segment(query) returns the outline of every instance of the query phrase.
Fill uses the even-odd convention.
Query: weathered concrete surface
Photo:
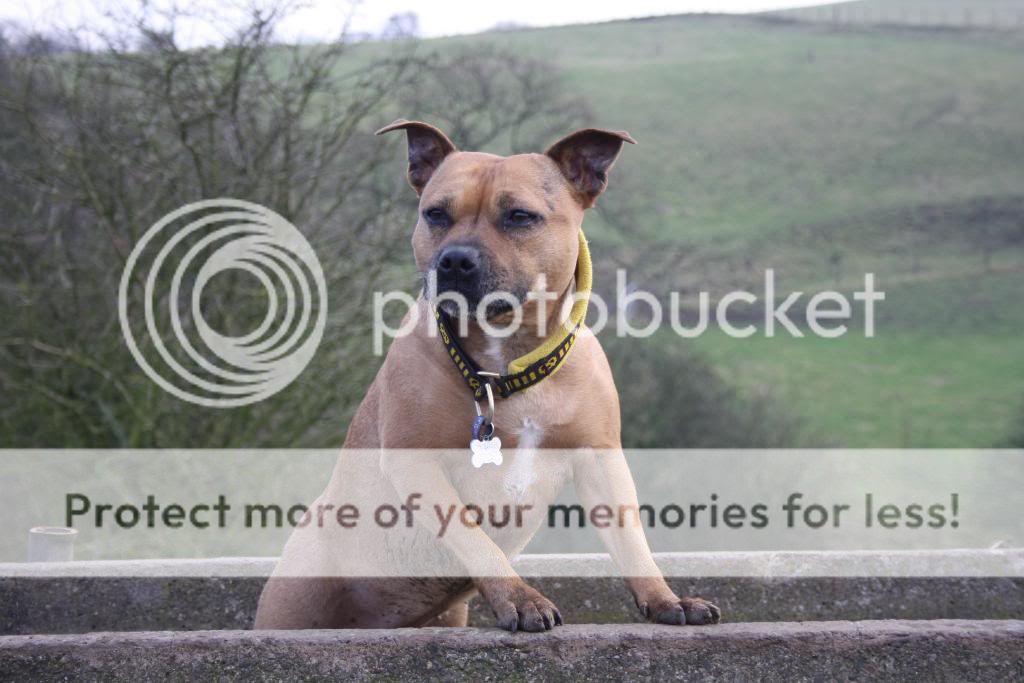
[[[716,601],[729,621],[769,621],[899,619],[1024,619],[1024,577],[1018,568],[1024,555],[1021,550],[1001,551],[934,551],[892,554],[866,553],[704,553],[660,555],[656,557],[679,595],[700,595]],[[0,565],[0,634],[223,629],[243,629],[251,627],[259,592],[274,563],[273,558],[239,558],[235,559]],[[526,556],[515,562],[530,583],[554,600],[568,623],[627,623],[641,620],[621,579],[606,575],[607,556]],[[491,626],[490,610],[478,600],[473,602],[472,625]],[[894,561],[910,576],[871,576],[868,571],[891,568]],[[813,574],[852,566],[860,567],[851,576]],[[689,566],[702,571],[689,578],[678,578]],[[564,573],[567,568],[580,576],[545,576],[545,572]],[[994,570],[1005,572],[1006,576],[984,574]],[[937,576],[926,575],[934,566]]]
[[[756,680],[765,681],[875,680],[996,681],[1019,680],[1024,672],[1024,621],[872,622],[757,623],[696,627],[637,625],[565,626],[543,634],[511,634],[491,629],[430,629],[261,632],[100,633],[81,636],[9,636],[0,638],[0,678],[8,680],[102,679],[106,681],[171,680],[319,680],[332,677],[358,681],[495,680]]]
[[[883,619],[1024,619],[1024,578],[910,578],[820,577],[781,578],[711,577],[690,579],[669,578],[668,582],[678,595],[700,596],[713,601],[723,610],[724,618],[730,622],[862,620]],[[603,578],[532,578],[530,583],[556,603],[568,623],[627,623],[643,621],[622,580]],[[492,617],[489,608],[479,598],[471,603],[472,624],[491,625]]]
[[[123,631],[243,629],[251,627],[264,578],[160,578],[0,578],[0,634],[59,633],[84,633],[96,631]],[[897,619],[1024,619],[1024,578],[778,578],[716,577],[690,580],[668,580],[679,595],[699,595],[716,601],[728,621],[773,621]],[[643,621],[621,579],[606,578],[532,578],[529,582],[557,604],[567,623],[626,623]],[[494,624],[489,608],[478,598],[471,603],[471,625],[486,626]]]
[[[112,577],[62,577],[46,578],[0,577],[0,634],[56,633],[84,633],[96,631],[129,631],[243,629],[252,627],[258,598],[266,579],[262,577],[227,578],[163,577],[116,578]]]

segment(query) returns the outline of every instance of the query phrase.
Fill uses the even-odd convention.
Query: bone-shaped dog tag
[[[494,437],[490,439],[484,440],[473,439],[470,443],[472,454],[471,463],[475,468],[479,468],[488,463],[492,463],[496,465],[501,465],[504,460],[500,451],[501,445],[500,438]]]

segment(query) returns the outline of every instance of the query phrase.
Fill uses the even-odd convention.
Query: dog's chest
[[[504,489],[514,500],[519,501],[523,500],[532,486],[536,483],[540,465],[537,460],[544,433],[544,429],[530,418],[525,418],[518,432],[517,446],[509,459],[502,478],[502,485]]]
[[[497,436],[501,439],[503,462],[499,465],[485,464],[478,468],[459,468],[457,489],[487,497],[487,503],[548,505],[555,498],[568,479],[572,468],[567,454],[557,450],[545,451],[545,444],[557,433],[560,421],[564,419],[564,407],[538,388],[496,403],[494,420]],[[470,452],[467,447],[467,465]]]

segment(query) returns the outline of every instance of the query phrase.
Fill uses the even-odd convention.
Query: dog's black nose
[[[438,278],[446,279],[453,278],[457,280],[475,277],[480,267],[480,252],[477,248],[470,246],[453,245],[446,248],[440,253],[437,263]]]

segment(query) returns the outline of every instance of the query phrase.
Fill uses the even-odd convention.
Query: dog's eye
[[[436,227],[449,227],[452,223],[451,219],[447,212],[440,208],[434,207],[424,211],[422,215],[429,225]]]
[[[540,219],[537,214],[521,209],[512,209],[505,215],[504,223],[506,227],[515,228],[527,227],[535,223]]]

